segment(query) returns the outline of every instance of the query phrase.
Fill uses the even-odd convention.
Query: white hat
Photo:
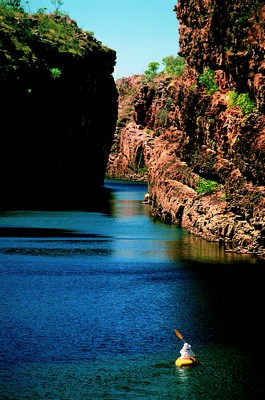
[[[184,349],[189,349],[191,347],[188,343],[184,343]]]

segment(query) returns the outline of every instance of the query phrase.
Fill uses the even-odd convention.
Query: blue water
[[[32,211],[28,210],[4,211],[0,213],[0,393],[1,400],[48,399],[58,400],[111,399],[150,399],[255,400],[264,398],[263,321],[263,298],[264,264],[250,257],[227,253],[215,243],[210,243],[190,235],[185,230],[151,219],[149,206],[142,203],[147,188],[145,184],[106,181],[107,194],[104,205],[100,200],[98,210]],[[173,332],[177,327],[199,357],[197,366],[177,368],[174,364],[183,343]]]

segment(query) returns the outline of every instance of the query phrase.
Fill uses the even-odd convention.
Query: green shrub
[[[256,110],[256,106],[255,104],[250,98],[248,93],[241,93],[243,94],[239,94],[236,101],[237,105],[241,110],[243,115],[245,116],[252,113]]]
[[[203,178],[202,178],[198,180],[198,184],[197,193],[211,193],[216,190],[217,190],[218,186],[219,186],[217,182],[211,180],[207,180]]]
[[[236,91],[232,90],[228,92],[227,97],[228,101],[227,99],[227,105],[228,107],[232,107],[236,106],[236,100],[238,96],[238,93]]]
[[[60,77],[62,73],[60,69],[58,68],[51,68],[50,71],[53,78],[56,79]]]
[[[248,115],[258,110],[257,109],[255,102],[251,100],[249,94],[247,93],[243,93],[239,94],[235,91],[229,91],[228,94],[228,99],[227,103],[228,107],[239,107],[243,115],[244,116]]]
[[[205,68],[203,73],[199,75],[199,84],[204,87],[207,93],[207,94],[211,95],[212,94],[218,90],[218,86],[215,82],[214,77],[215,79],[215,72],[213,71],[208,67],[206,68]]]
[[[147,166],[143,166],[145,167],[138,167],[137,170],[137,174],[142,174],[140,175],[147,173],[148,171],[148,170]]]

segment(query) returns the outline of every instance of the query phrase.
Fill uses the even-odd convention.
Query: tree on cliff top
[[[148,69],[143,72],[147,75],[156,75],[159,69],[160,65],[158,62],[150,62],[148,65]]]
[[[185,69],[185,60],[184,58],[179,56],[175,57],[171,55],[166,57],[162,59],[162,64],[164,65],[164,69],[160,72],[163,74],[167,74],[171,76],[175,76],[179,78],[183,73]],[[150,62],[148,65],[148,69],[145,70],[144,73],[149,79],[149,80],[154,78],[158,73],[158,71],[160,67],[160,63],[156,62]]]
[[[163,72],[172,76],[175,76],[180,77],[183,73],[185,69],[185,60],[184,58],[179,56],[175,57],[171,56],[168,56],[162,59],[162,63],[165,67],[163,71]]]

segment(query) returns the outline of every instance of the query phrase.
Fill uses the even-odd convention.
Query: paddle
[[[176,329],[174,331],[176,335],[177,335],[179,339],[183,340],[184,343],[185,341],[181,333]]]

